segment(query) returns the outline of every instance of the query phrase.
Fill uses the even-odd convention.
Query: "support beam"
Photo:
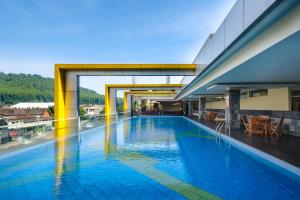
[[[231,129],[239,129],[240,127],[240,90],[238,89],[230,89],[225,92],[225,120],[227,124],[230,124]]]
[[[188,116],[191,116],[193,113],[193,106],[192,101],[188,101]]]
[[[116,113],[116,105],[113,101],[112,103],[111,100],[116,98],[117,97],[113,98],[110,96],[115,95],[113,91],[110,89],[114,89],[116,94],[118,89],[125,90],[129,90],[133,89],[138,91],[135,92],[145,95],[146,93],[165,92],[164,94],[169,96],[171,92],[174,97],[175,97],[176,93],[174,90],[178,90],[182,88],[183,84],[106,84],[105,87],[105,110],[106,116],[114,115],[112,114]],[[156,91],[144,91],[146,90],[154,90]],[[128,106],[125,103],[124,106]],[[157,90],[159,90],[161,91],[157,91]],[[123,110],[125,110],[124,107]],[[137,90],[142,90],[140,91]]]
[[[78,127],[78,122],[79,118],[78,111],[78,99],[79,76],[128,76],[177,76],[184,75],[191,76],[195,75],[196,64],[55,64],[54,77],[54,102],[55,104],[54,109],[55,129]],[[109,91],[106,89],[105,103],[109,102],[110,98]],[[106,113],[111,113],[111,107],[106,105],[105,109]],[[178,84],[177,88],[181,88],[183,85]],[[59,132],[66,134],[64,130]]]
[[[206,98],[202,97],[199,99],[199,119],[204,119],[205,118],[206,104]]]
[[[56,129],[65,128],[65,127],[72,128],[77,128],[79,121],[79,77],[74,73],[70,72],[66,72],[59,70],[55,70],[56,81],[55,84],[55,99],[54,97],[55,103],[55,113],[54,111],[55,119],[55,125]]]
[[[148,97],[160,99],[160,98],[167,97],[171,99],[174,99],[176,92],[172,90],[158,90],[154,91],[142,90],[134,90],[132,91],[125,91],[124,94],[124,102],[123,106],[124,108],[124,112],[128,112],[132,111],[131,105],[132,103],[132,97],[135,96],[144,97]]]
[[[112,114],[113,116],[117,115],[117,101],[116,103],[117,99],[117,90],[113,88],[110,88],[110,99],[109,104],[110,102],[110,107],[111,113],[106,113],[108,114]]]
[[[166,76],[166,84],[170,84],[170,76]]]
[[[186,116],[188,116],[187,106],[187,102],[185,101],[184,100],[182,105],[183,107],[183,114]]]
[[[124,96],[123,101],[124,101],[123,105],[124,109],[124,114],[132,111],[132,95],[125,92],[124,91]]]

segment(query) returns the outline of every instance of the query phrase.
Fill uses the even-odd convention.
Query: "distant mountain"
[[[0,71],[0,104],[14,104],[20,102],[53,102],[54,79],[50,78],[46,78],[39,75],[21,74],[11,74],[13,73],[6,74]],[[85,104],[104,104],[104,95],[97,94],[95,91],[80,87],[80,103]],[[118,99],[118,103],[120,103],[120,99]]]

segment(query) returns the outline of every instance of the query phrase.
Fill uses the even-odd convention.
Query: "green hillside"
[[[11,74],[13,73],[6,74],[0,71],[0,104],[12,104],[20,102],[53,102],[53,98],[54,80],[51,78],[45,78],[39,75],[19,74]],[[95,91],[80,87],[80,102],[83,104],[104,104],[104,96],[96,93]],[[120,99],[118,99],[118,103],[120,104]]]

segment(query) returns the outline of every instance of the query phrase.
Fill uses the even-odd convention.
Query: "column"
[[[59,119],[61,120],[65,120],[66,127],[70,128],[73,127],[78,127],[79,121],[80,123],[79,114],[79,108],[80,104],[79,99],[79,76],[75,73],[71,72],[67,72],[65,76],[66,80],[64,96],[65,96],[65,101],[64,112],[65,114],[64,119]]]
[[[188,102],[188,116],[191,116],[193,113],[193,105],[191,100],[189,101]]]
[[[206,98],[202,97],[199,99],[199,119],[204,119],[205,117],[206,103]]]
[[[134,76],[132,76],[132,84],[136,84],[136,77]]]
[[[109,95],[110,111],[110,113],[106,113],[114,116],[116,116],[117,112],[116,106],[117,108],[116,102],[117,94],[117,90],[113,88],[110,88]]]
[[[225,91],[225,117],[226,123],[230,124],[231,129],[239,129],[240,127],[240,90],[238,89],[230,89]]]
[[[131,112],[132,110],[132,104],[131,106],[132,102],[132,95],[128,94],[127,95],[127,99],[126,97],[127,104],[127,108],[126,112]]]
[[[185,115],[186,117],[187,113],[187,104],[184,100],[182,103],[183,115]]]
[[[170,76],[166,76],[166,84],[170,84]]]

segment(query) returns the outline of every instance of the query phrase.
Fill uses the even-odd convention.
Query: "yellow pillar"
[[[124,115],[126,113],[128,108],[127,101],[127,94],[128,93],[124,92],[123,101],[123,109]]]

